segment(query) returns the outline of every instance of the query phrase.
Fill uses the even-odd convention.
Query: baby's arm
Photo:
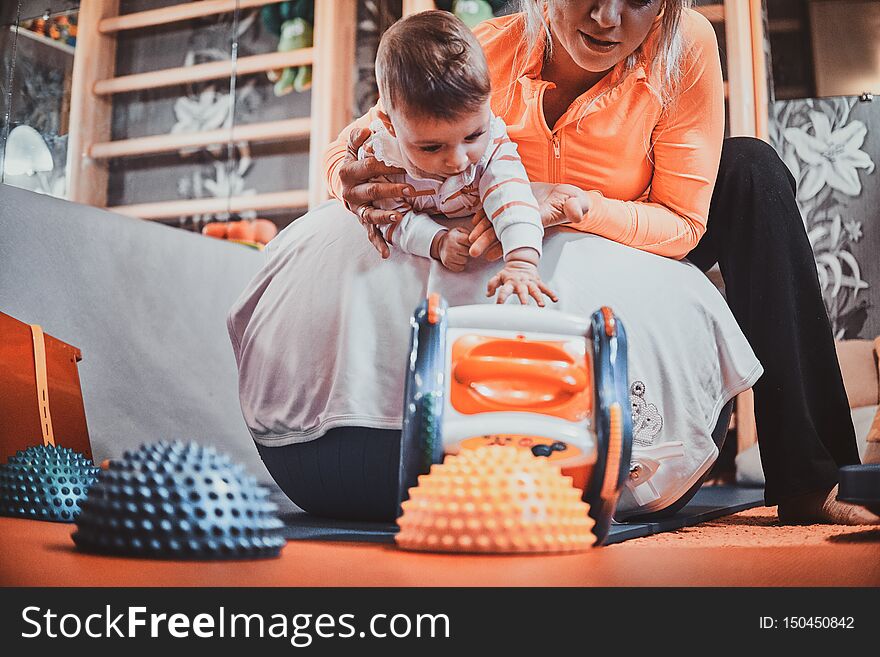
[[[393,211],[401,217],[399,221],[378,226],[387,243],[407,253],[428,258],[432,257],[434,244],[442,234],[446,234],[446,229],[436,222],[427,214],[414,209],[410,203],[402,199],[389,198],[376,200],[373,205],[379,209]],[[382,176],[382,180],[395,183],[399,182],[410,183],[404,174]],[[358,157],[363,157],[366,150],[366,146],[361,149]]]
[[[544,306],[543,293],[555,302],[559,299],[540,279],[537,266],[540,260],[543,229],[537,203],[515,145],[505,133],[496,137],[492,146],[493,150],[480,181],[480,194],[484,211],[491,222],[502,246],[506,267],[489,281],[487,297],[498,292],[497,303],[504,303],[510,294],[516,294],[524,305],[531,295],[540,306]]]
[[[387,242],[407,253],[428,258],[433,257],[433,250],[434,242],[440,240],[442,234],[446,234],[447,230],[427,214],[410,209],[402,205],[382,209],[396,209],[403,215],[399,222],[383,225],[381,229]]]
[[[396,247],[405,252],[438,260],[447,268],[457,272],[465,269],[470,247],[469,232],[463,228],[455,228],[448,230],[425,213],[414,210],[406,203],[396,198],[375,202],[379,208],[396,211],[402,218],[399,222],[383,225],[379,227],[387,243]]]
[[[540,278],[537,265],[539,258],[536,251],[528,247],[511,251],[502,270],[490,279],[487,288],[487,296],[491,296],[497,293],[496,303],[503,304],[511,294],[516,294],[523,306],[528,303],[528,297],[532,297],[541,308],[545,305],[543,295],[547,296],[554,302],[558,302],[558,297]]]

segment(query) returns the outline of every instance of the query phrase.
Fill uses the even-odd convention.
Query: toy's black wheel
[[[595,545],[603,545],[610,530],[620,493],[628,478],[632,447],[632,418],[628,394],[627,349],[626,333],[623,326],[608,307],[604,307],[592,315],[591,321],[594,380],[594,418],[597,441],[597,459],[591,476],[585,487],[583,499],[590,507],[589,514],[595,522],[593,532],[596,539]]]
[[[418,476],[428,472],[432,464],[441,462],[443,457],[442,433],[441,428],[443,404],[443,360],[445,353],[446,303],[437,295],[433,295],[417,308],[412,319],[411,346],[406,375],[403,425],[401,436],[400,475],[398,498],[401,503],[408,498],[408,490],[418,484]]]
[[[439,421],[438,414],[442,405],[442,397],[434,393],[426,393],[413,402],[415,409],[412,420],[412,431],[417,439],[418,453],[418,465],[416,476],[428,473],[432,464],[441,462],[443,450],[442,441],[439,429]]]

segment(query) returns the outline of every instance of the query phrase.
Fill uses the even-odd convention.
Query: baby
[[[400,212],[400,221],[381,227],[387,242],[405,252],[439,260],[448,270],[463,271],[470,253],[469,231],[461,227],[446,228],[431,217],[457,218],[471,216],[482,207],[492,224],[503,249],[505,265],[488,283],[487,297],[497,293],[497,303],[503,303],[514,293],[524,305],[530,296],[542,307],[545,293],[554,303],[558,298],[541,280],[537,270],[542,248],[543,229],[537,204],[514,143],[508,138],[505,123],[491,112],[489,74],[483,51],[470,29],[455,16],[445,11],[428,11],[409,16],[395,23],[383,36],[377,54],[376,69],[381,109],[370,127],[372,134],[358,154],[361,159],[370,155],[387,164],[405,169],[406,173],[384,177],[391,182],[407,182],[416,192],[405,200],[378,201],[375,206]]]

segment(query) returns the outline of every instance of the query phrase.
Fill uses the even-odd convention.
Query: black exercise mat
[[[606,545],[620,542],[633,538],[642,537],[694,525],[728,515],[764,504],[764,488],[750,488],[734,486],[704,486],[698,491],[690,502],[672,517],[650,522],[615,523],[610,530]]]
[[[670,518],[649,522],[615,523],[610,530],[606,544],[618,543],[633,538],[642,537],[690,526],[757,506],[763,505],[763,489],[732,486],[708,486],[700,489],[688,505]],[[289,540],[318,540],[392,543],[397,529],[395,523],[380,523],[328,520],[308,515],[287,499],[279,490],[272,495],[272,499],[279,507],[279,514],[285,526],[285,537]]]

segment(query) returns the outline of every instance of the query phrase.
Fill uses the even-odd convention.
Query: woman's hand
[[[357,215],[360,222],[366,230],[370,241],[383,258],[389,257],[390,250],[378,226],[399,221],[401,217],[399,212],[382,210],[373,207],[372,202],[380,199],[404,197],[412,193],[412,188],[406,184],[375,181],[375,179],[388,174],[404,173],[404,169],[388,166],[372,156],[358,161],[357,154],[359,149],[372,134],[368,128],[354,130],[350,133],[346,156],[339,168],[339,174],[342,187],[341,196],[347,208]]]
[[[538,203],[543,228],[581,221],[590,208],[590,197],[575,185],[542,183],[533,182],[531,185],[532,191]],[[470,257],[482,256],[491,261],[499,259],[503,252],[492,225],[482,208],[475,215],[472,222],[474,226],[470,234],[471,245]]]

